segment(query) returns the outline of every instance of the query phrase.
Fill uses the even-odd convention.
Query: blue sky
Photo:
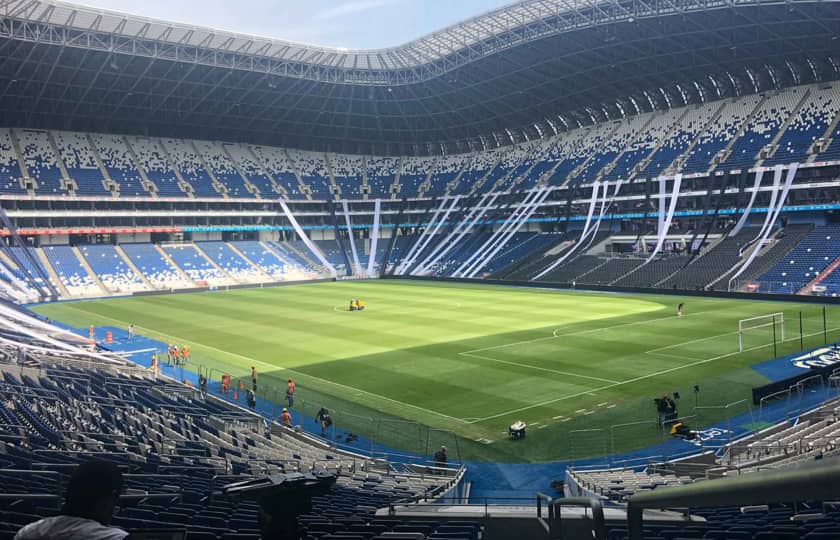
[[[376,48],[397,45],[486,11],[508,4],[512,0],[76,0],[86,5],[131,13],[144,16],[325,46],[353,48]]]

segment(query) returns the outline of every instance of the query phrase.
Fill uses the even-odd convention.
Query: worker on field
[[[283,408],[280,416],[281,424],[285,427],[290,428],[291,426],[291,416],[287,408]]]
[[[173,345],[172,350],[172,356],[176,367],[180,365],[180,359],[179,350],[177,345]]]
[[[678,306],[678,317],[682,317],[683,315],[683,313],[684,303],[680,303]]]
[[[188,353],[186,345],[182,345],[181,352],[180,351],[181,357],[181,365],[186,366]]]
[[[89,338],[90,340],[94,340],[95,338],[95,330],[94,325],[91,324],[89,327]]]
[[[294,404],[294,396],[296,388],[293,380],[290,377],[287,382],[286,399],[287,399],[288,407],[292,408]]]
[[[258,377],[256,368],[255,366],[251,366],[251,373],[252,387],[254,392],[258,391],[257,390],[257,381]]]
[[[133,339],[135,334],[135,329],[134,324],[129,324],[128,327],[127,331],[128,335],[128,339],[129,341]]]
[[[172,358],[172,350],[173,344],[168,342],[167,347],[167,364],[171,366],[173,361]]]
[[[356,305],[357,303],[357,310],[363,310],[365,309],[365,305],[364,301],[360,300],[357,300]]]
[[[158,359],[157,354],[153,354],[151,358],[150,371],[152,371],[156,376],[159,372]]]

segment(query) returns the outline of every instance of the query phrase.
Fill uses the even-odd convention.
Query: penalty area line
[[[182,342],[195,342],[200,347],[245,360],[250,363],[257,364],[278,370],[283,370],[330,385],[352,391],[403,406],[427,413],[461,423],[468,424],[472,423],[460,418],[453,417],[439,412],[415,405],[403,402],[364,390],[311,375],[292,369],[269,363],[211,346],[185,338],[162,332],[135,324],[135,328],[148,330],[156,334]],[[128,326],[127,322],[116,318],[91,312],[67,302],[66,306],[80,312],[116,322],[123,326]]]
[[[527,406],[497,414],[485,417],[475,421],[469,422],[470,424],[477,423],[528,410],[548,405],[588,394],[606,390],[674,372],[679,370],[704,364],[746,352],[767,347],[769,345],[762,345],[739,351],[737,351],[709,358],[696,361],[657,372],[645,375],[597,388]]]
[[[569,376],[610,383],[618,383],[619,381],[584,375],[576,373],[568,372],[537,366],[508,361],[474,354],[467,352],[460,352],[459,355],[472,357],[489,361],[512,365],[530,369],[554,373]]]

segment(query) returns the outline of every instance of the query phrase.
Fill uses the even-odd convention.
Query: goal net
[[[784,313],[780,312],[772,314],[744,319],[738,321],[739,353],[755,348],[772,344],[775,340],[780,342],[785,340],[785,326]]]

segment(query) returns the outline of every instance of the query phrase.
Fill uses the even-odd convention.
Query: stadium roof
[[[527,0],[495,10],[402,45],[386,49],[349,51],[301,44],[167,22],[47,0],[0,0],[0,114],[7,125],[245,141],[298,148],[372,154],[406,154],[449,153],[503,145],[626,115],[795,84],[834,79],[840,76],[840,0]]]

